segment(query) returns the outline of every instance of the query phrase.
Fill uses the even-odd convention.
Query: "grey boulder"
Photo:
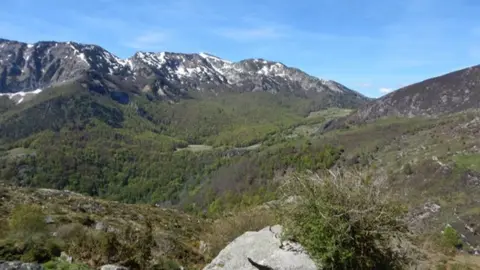
[[[279,225],[267,227],[257,232],[247,232],[237,238],[223,249],[213,261],[203,269],[206,270],[234,269],[241,270],[318,270],[317,266],[300,245],[289,241],[282,241],[280,237],[283,228]]]
[[[25,263],[17,261],[12,262],[0,261],[0,270],[41,270],[45,269],[41,265],[34,263]]]

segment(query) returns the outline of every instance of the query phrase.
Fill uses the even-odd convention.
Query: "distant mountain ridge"
[[[261,91],[273,93],[284,92],[307,98],[320,95],[326,99],[333,106],[357,107],[369,99],[359,93],[333,81],[320,79],[309,75],[299,69],[288,67],[281,63],[258,59],[249,59],[236,62],[231,62],[206,53],[188,54],[164,52],[158,53],[138,52],[128,59],[121,59],[99,46],[68,42],[40,42],[32,44],[0,39],[0,93],[11,93],[41,89],[77,79],[94,73],[96,78],[116,77],[118,81],[127,83],[139,91],[150,93],[164,99],[173,99],[187,95],[191,91],[217,94],[224,91],[239,92],[252,92]]]
[[[354,124],[368,122],[387,117],[437,117],[446,114],[455,113],[471,109],[480,109],[480,66],[477,65],[432,78],[407,86],[367,103],[359,108],[351,115],[328,124],[327,130],[342,126],[346,123]]]

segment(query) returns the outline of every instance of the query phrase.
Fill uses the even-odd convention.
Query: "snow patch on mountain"
[[[199,55],[203,58],[207,60],[213,61],[217,61],[229,64],[232,64],[232,62],[218,57],[204,52],[200,52]]]
[[[259,71],[256,72],[259,74],[266,75],[266,76],[270,75],[282,77],[287,77],[286,67],[279,63],[274,63],[276,64],[268,65],[266,63],[266,65],[262,67]]]
[[[139,52],[133,57],[136,57],[141,61],[152,67],[159,69],[167,62],[165,57],[165,53],[164,52],[158,53],[151,53]]]
[[[41,93],[44,90],[40,89],[37,89],[33,91],[23,91],[12,93],[0,93],[0,97],[3,96],[7,96],[9,99],[14,100],[15,100],[17,104],[18,104],[22,103],[27,96],[34,95]]]
[[[345,91],[339,87],[338,84],[330,80],[325,80],[321,79],[320,81],[328,87],[329,87],[329,89],[335,92],[341,93]]]
[[[84,53],[80,53],[78,56],[81,60],[88,64],[90,62],[87,61]]]

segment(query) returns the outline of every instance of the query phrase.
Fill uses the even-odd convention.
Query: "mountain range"
[[[334,81],[320,79],[309,75],[296,68],[288,67],[281,63],[258,59],[248,59],[234,63],[206,53],[195,54],[138,52],[128,59],[120,59],[113,54],[98,46],[81,44],[73,42],[41,42],[30,44],[7,40],[0,40],[0,92],[18,102],[25,100],[23,96],[38,92],[42,89],[74,81],[85,76],[101,85],[104,78],[109,82],[103,85],[106,91],[125,90],[147,93],[160,99],[173,100],[192,96],[196,93],[217,95],[223,92],[255,92],[286,93],[305,98],[321,98],[325,106],[354,107],[364,103],[368,98]]]

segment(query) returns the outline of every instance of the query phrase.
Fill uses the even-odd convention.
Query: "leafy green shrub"
[[[441,246],[444,250],[444,252],[449,253],[453,253],[458,249],[462,248],[463,244],[463,243],[459,234],[454,228],[450,226],[446,226],[442,233],[441,240]]]
[[[296,177],[287,183],[284,187],[288,196],[296,195],[300,198],[297,202],[289,206],[285,206],[280,213],[280,217],[285,228],[285,236],[297,241],[305,247],[313,259],[326,269],[403,269],[409,261],[405,248],[398,248],[406,238],[407,227],[400,217],[406,212],[403,206],[392,199],[378,183],[373,183],[369,175],[348,172],[341,174],[332,172],[321,176],[302,176]]]
[[[16,245],[14,241],[6,240],[4,239],[0,241],[0,257],[2,260],[13,261],[19,261],[23,251]]]
[[[149,269],[154,270],[176,270],[181,269],[181,266],[176,262],[172,260],[166,259],[162,259],[161,261],[149,268]]]
[[[67,254],[74,254],[75,258],[81,261],[90,261],[96,265],[109,263],[116,260],[117,248],[120,245],[114,234],[109,234],[99,231],[95,231],[76,225],[69,228],[62,228],[61,238],[67,243],[66,250]]]
[[[34,205],[18,205],[11,214],[9,221],[9,226],[10,232],[18,237],[23,238],[29,238],[36,234],[43,234],[47,233],[47,225],[45,221],[45,216],[42,211],[41,207]]]
[[[11,260],[19,260],[27,262],[44,262],[60,255],[61,250],[61,246],[58,241],[50,236],[45,220],[45,216],[39,206],[33,205],[18,205],[13,210],[8,220],[8,227],[0,243],[0,258]]]
[[[155,244],[152,235],[153,228],[148,221],[145,227],[140,230],[136,230],[129,226],[125,229],[117,233],[97,231],[86,228],[78,224],[67,225],[59,228],[58,235],[66,244],[66,253],[71,254],[80,261],[88,261],[95,266],[111,263],[120,264],[128,267],[131,269],[145,269],[151,262],[151,250]]]
[[[51,238],[46,235],[36,235],[33,237],[25,240],[13,238],[7,238],[0,241],[0,258],[13,261],[18,260],[28,262],[45,262],[50,260],[55,257],[59,256],[61,251],[61,246],[55,239]]]
[[[88,265],[80,264],[70,263],[60,259],[54,259],[56,260],[48,261],[49,262],[43,264],[43,267],[47,270],[88,270],[92,269],[87,266]]]
[[[51,260],[52,258],[60,256],[61,250],[60,245],[53,239],[45,237],[40,238],[31,239],[24,243],[23,252],[21,257],[21,261],[30,262],[45,262]]]
[[[125,241],[124,245],[122,245],[119,251],[119,257],[123,259],[123,264],[131,269],[146,269],[149,265],[152,258],[151,250],[155,246],[155,242],[153,238],[153,229],[152,224],[146,220],[145,227],[142,231],[135,230],[130,226],[123,232]]]

